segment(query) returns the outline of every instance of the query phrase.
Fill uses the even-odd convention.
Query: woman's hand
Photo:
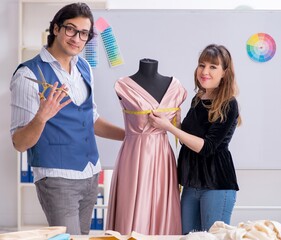
[[[149,115],[149,121],[152,126],[156,128],[162,129],[167,131],[173,126],[169,119],[162,114],[158,112],[154,111],[152,111]]]

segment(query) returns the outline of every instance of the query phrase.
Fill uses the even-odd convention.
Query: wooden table
[[[96,235],[81,235],[77,236],[73,235],[72,237],[71,235],[71,240],[102,240],[100,239],[108,240],[106,239],[110,240],[117,239],[112,236]],[[160,236],[147,236],[147,239],[150,240],[181,240],[179,239],[184,236],[180,235],[160,235],[162,236],[158,235]],[[145,239],[140,239],[143,240]]]

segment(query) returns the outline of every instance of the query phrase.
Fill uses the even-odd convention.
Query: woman
[[[231,56],[228,50],[223,46],[213,44],[206,47],[201,54],[198,61],[198,65],[195,71],[195,86],[196,94],[192,100],[191,107],[181,125],[181,129],[174,126],[165,117],[158,113],[154,112],[150,115],[150,122],[155,127],[165,129],[178,137],[182,144],[178,160],[178,173],[180,183],[183,187],[181,199],[181,209],[183,234],[187,234],[191,231],[208,231],[215,221],[222,221],[229,225],[232,212],[236,199],[236,191],[239,190],[231,154],[228,147],[237,125],[241,123],[237,101],[235,97],[237,90],[232,60]]]

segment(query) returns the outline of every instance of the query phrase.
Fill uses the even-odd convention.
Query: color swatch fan
[[[113,33],[113,31],[111,27],[106,21],[104,18],[100,18],[96,21],[95,25],[98,31],[100,32],[101,36],[105,49],[109,63],[111,67],[117,66],[123,64],[123,59],[121,55],[120,50],[117,43],[116,39]]]
[[[266,62],[270,60],[274,55],[276,51],[276,45],[274,39],[269,35],[265,33],[258,33],[253,35],[248,39],[247,44],[247,52],[249,56],[253,61],[260,62]]]
[[[85,58],[89,63],[91,67],[95,68],[98,64],[98,46],[97,35],[97,31],[95,27],[93,28],[94,36],[85,46],[84,51],[83,53]]]

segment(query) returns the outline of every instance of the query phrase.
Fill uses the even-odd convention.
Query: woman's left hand
[[[169,127],[173,126],[172,125],[168,118],[162,114],[158,112],[152,111],[149,115],[149,121],[150,123],[153,127],[161,129],[166,130],[168,131]]]

